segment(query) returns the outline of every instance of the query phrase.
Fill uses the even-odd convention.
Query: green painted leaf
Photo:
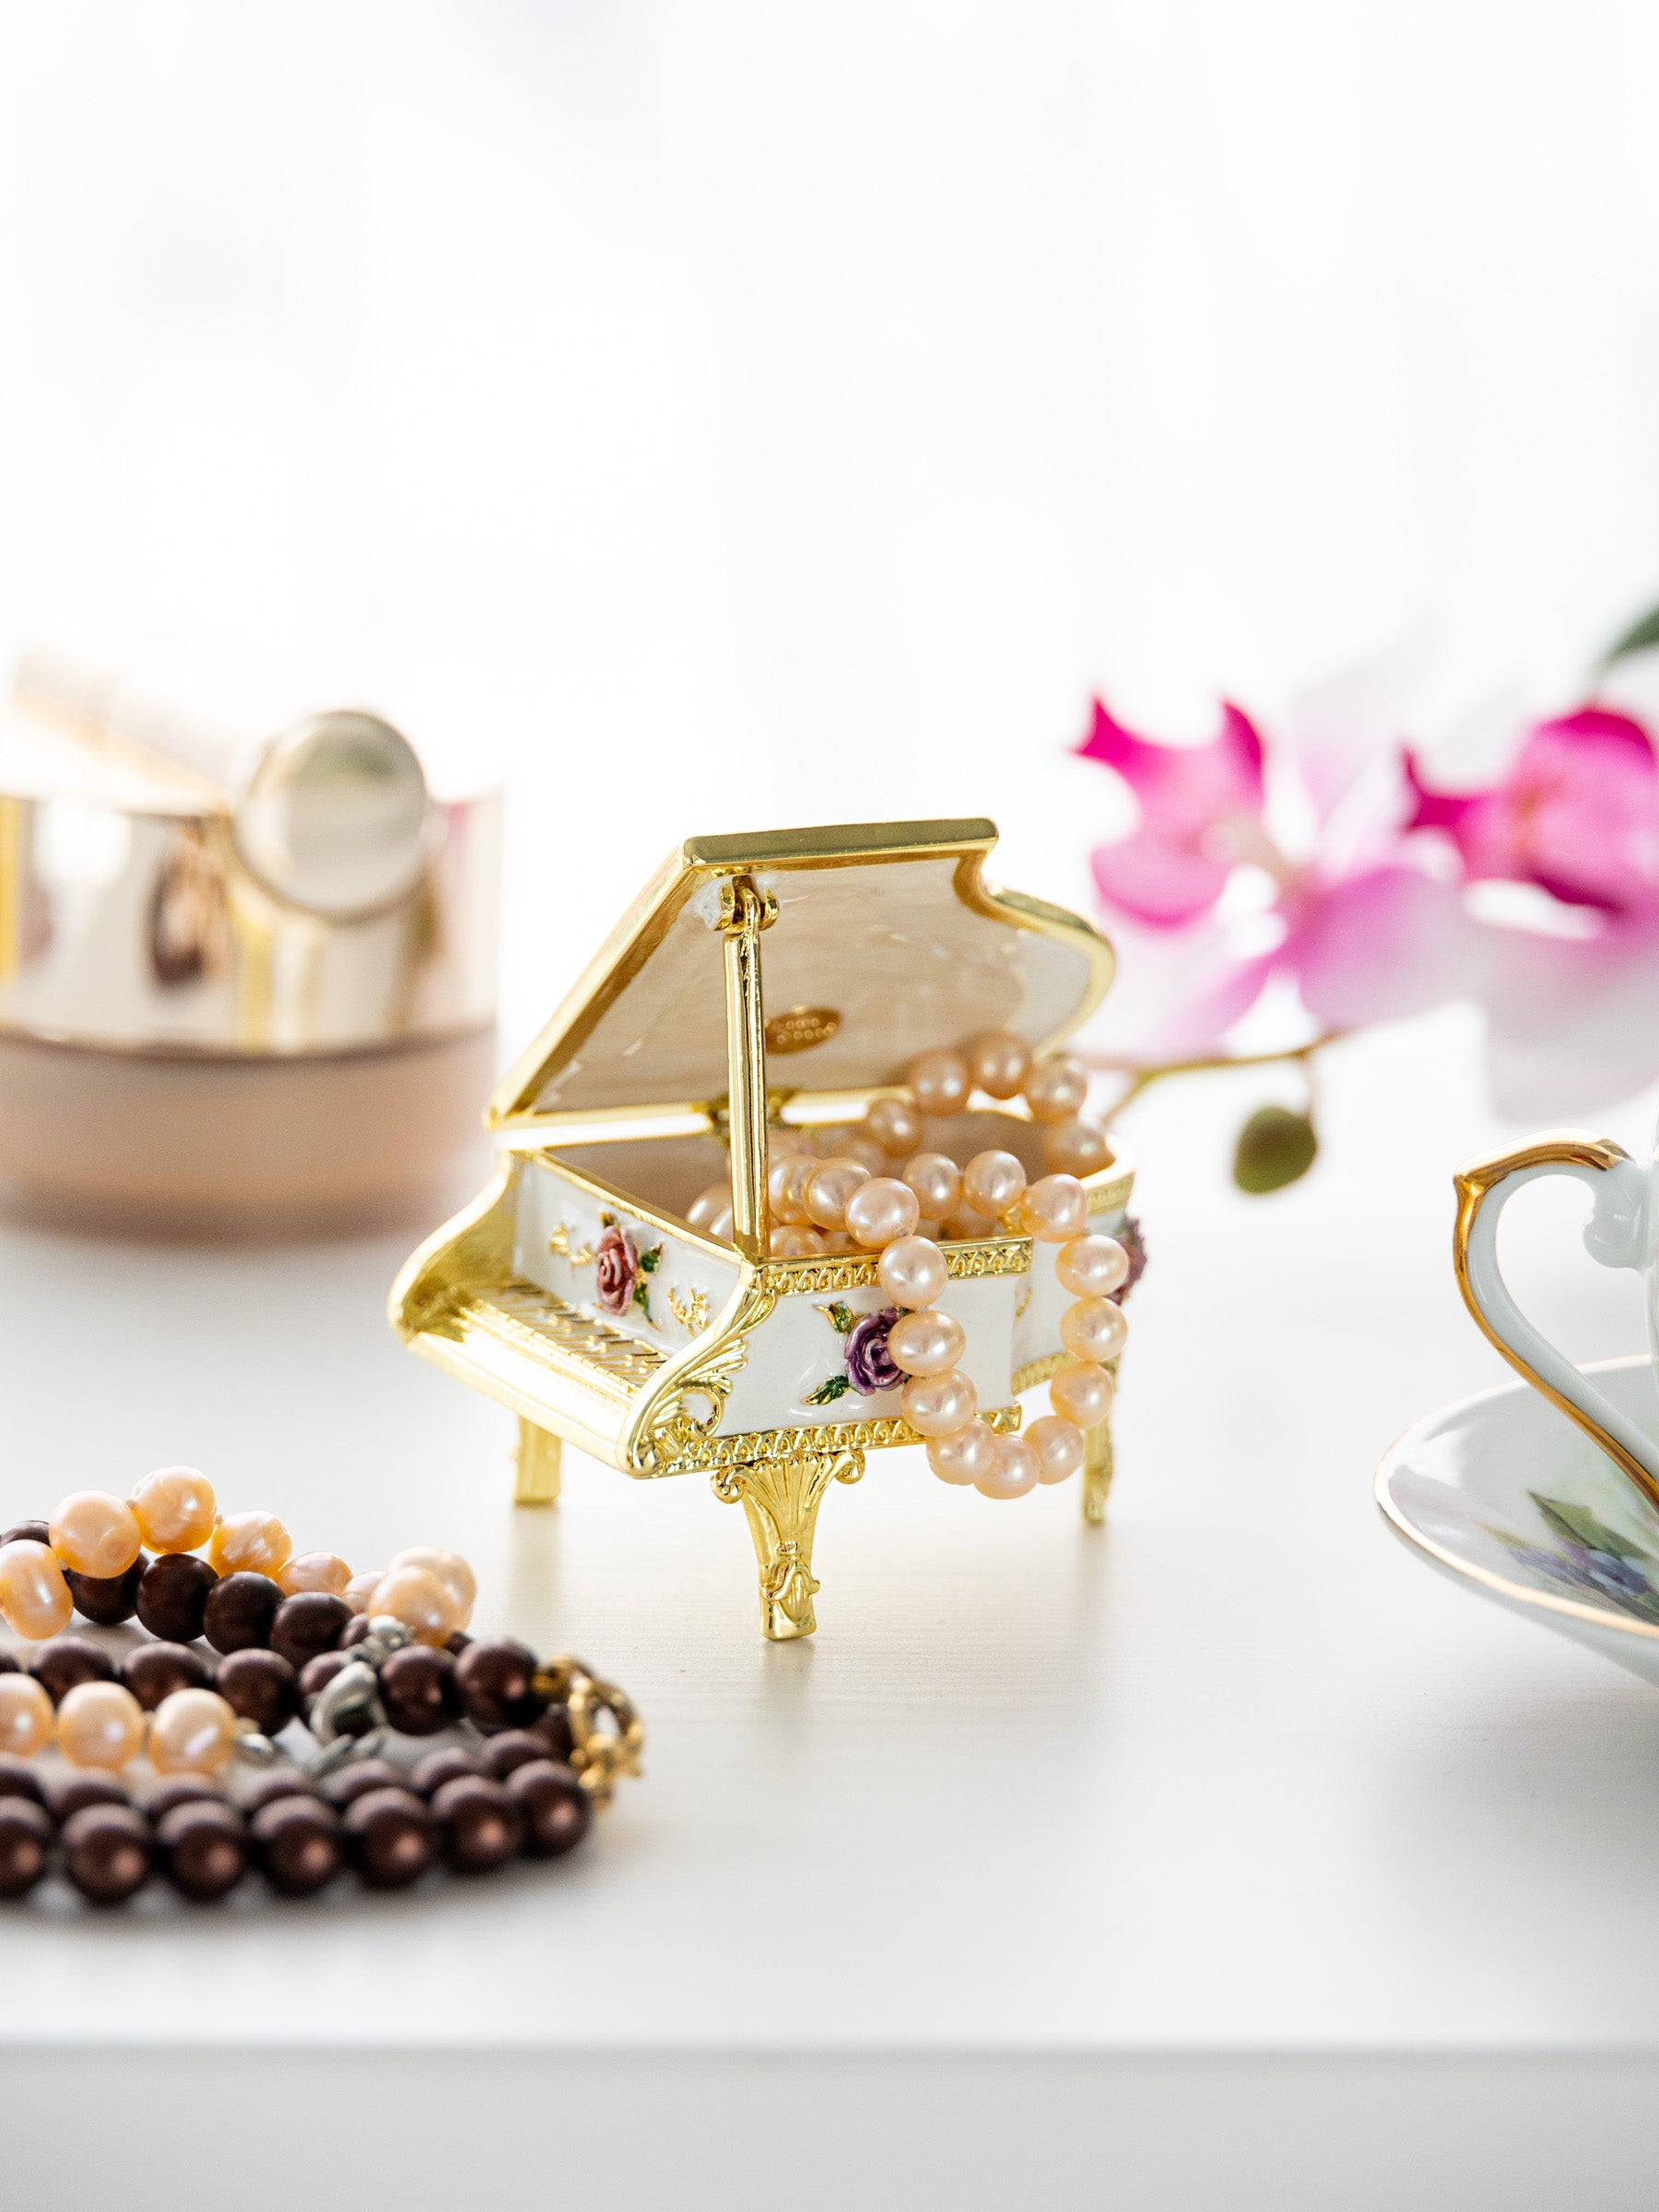
[[[639,1259],[639,1267],[646,1273],[654,1273],[658,1268],[661,1262],[663,1247],[659,1244],[641,1253]]]
[[[1260,1108],[1249,1117],[1239,1135],[1233,1166],[1234,1182],[1241,1190],[1252,1194],[1267,1194],[1298,1181],[1312,1165],[1318,1151],[1317,1136],[1311,1117],[1275,1105]]]
[[[1606,652],[1601,664],[1604,668],[1609,666],[1621,658],[1659,646],[1659,606],[1648,611],[1628,629]]]
[[[631,1302],[638,1307],[648,1322],[653,1320],[650,1310],[648,1287],[642,1277],[636,1277],[631,1292]]]
[[[816,1406],[826,1406],[831,1404],[848,1393],[852,1386],[849,1379],[844,1373],[828,1378],[804,1399],[804,1403]]]
[[[1651,1561],[1652,1555],[1603,1524],[1585,1508],[1529,1492],[1547,1524],[1569,1543],[1631,1560]]]
[[[847,1335],[852,1331],[860,1316],[843,1301],[836,1300],[829,1304],[819,1306],[818,1310],[823,1313],[839,1334]]]

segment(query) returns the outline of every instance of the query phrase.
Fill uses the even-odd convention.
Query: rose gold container
[[[43,654],[19,665],[17,706],[0,735],[0,1203],[14,1213],[80,1228],[179,1238],[333,1235],[429,1218],[430,1206],[475,1180],[484,1146],[480,1116],[495,1071],[496,941],[500,794],[436,795],[401,734],[357,710],[285,720],[193,702],[176,711],[167,683],[117,680],[103,665]]]

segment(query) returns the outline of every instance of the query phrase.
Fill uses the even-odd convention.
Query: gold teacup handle
[[[1522,1147],[1473,1161],[1454,1177],[1458,1202],[1453,1247],[1454,1265],[1461,1292],[1478,1326],[1511,1365],[1593,1438],[1659,1511],[1659,1448],[1528,1322],[1507,1290],[1497,1259],[1497,1229],[1502,1207],[1518,1189],[1547,1175],[1564,1174],[1584,1182],[1594,1194],[1594,1209],[1583,1233],[1586,1249],[1604,1265],[1646,1270],[1653,1257],[1649,1227],[1649,1170],[1610,1141],[1568,1132],[1535,1138]]]

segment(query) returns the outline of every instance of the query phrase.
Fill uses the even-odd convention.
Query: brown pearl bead
[[[465,1875],[490,1873],[518,1855],[524,1835],[524,1815],[519,1804],[497,1780],[463,1776],[444,1784],[432,1798],[432,1812],[441,1825],[445,1859],[453,1871]]]
[[[208,1641],[220,1653],[268,1646],[271,1630],[278,1607],[285,1602],[277,1583],[268,1576],[250,1571],[238,1571],[220,1578],[209,1592],[204,1612],[204,1632]]]
[[[92,1773],[82,1773],[55,1779],[46,1786],[45,1796],[47,1808],[60,1828],[76,1813],[92,1805],[130,1805],[131,1799],[124,1785],[110,1776]]]
[[[195,1802],[176,1806],[156,1825],[156,1841],[162,1868],[173,1887],[191,1902],[213,1902],[222,1898],[239,1882],[247,1868],[252,1846],[242,1817],[226,1803]]]
[[[14,1797],[0,1801],[0,1899],[13,1900],[27,1894],[44,1875],[53,1837],[53,1820],[42,1807],[30,1800]]]
[[[132,1618],[136,1609],[138,1587],[143,1571],[150,1563],[147,1555],[142,1553],[122,1575],[96,1579],[67,1569],[64,1575],[77,1612],[94,1624],[108,1627],[118,1626]]]
[[[568,1763],[574,1747],[574,1736],[568,1708],[560,1703],[550,1707],[528,1725],[527,1733],[537,1738],[544,1747],[544,1755],[557,1763]]]
[[[43,1794],[38,1776],[31,1764],[24,1759],[0,1755],[0,1802],[16,1795],[35,1802],[43,1802]]]
[[[10,1652],[0,1650],[0,1674],[18,1673],[21,1671],[18,1659]]]
[[[297,1682],[300,1712],[308,1714],[312,1702],[344,1667],[352,1663],[349,1652],[343,1650],[322,1653],[307,1663],[300,1672]]]
[[[427,1805],[404,1787],[373,1790],[353,1800],[342,1818],[348,1849],[366,1887],[382,1889],[404,1888],[418,1879],[433,1863],[441,1841],[438,1825]]]
[[[86,1682],[111,1682],[116,1678],[116,1666],[107,1653],[89,1639],[62,1635],[31,1657],[27,1670],[47,1692],[54,1706],[59,1706],[70,1689]]]
[[[575,1773],[565,1765],[540,1760],[515,1769],[503,1786],[520,1806],[525,1817],[524,1855],[543,1859],[562,1855],[581,1842],[592,1821],[592,1804]]]
[[[202,1655],[187,1646],[169,1641],[154,1641],[141,1645],[124,1655],[118,1677],[145,1711],[151,1713],[173,1692],[182,1688],[213,1687],[213,1673]]]
[[[418,1763],[409,1778],[411,1788],[429,1800],[448,1783],[466,1777],[487,1777],[488,1771],[482,1758],[456,1746],[429,1753]]]
[[[229,1653],[221,1662],[212,1685],[238,1716],[249,1720],[266,1736],[276,1735],[299,1711],[298,1677],[291,1663],[276,1652],[254,1647]]]
[[[311,1802],[321,1802],[314,1786],[308,1778],[295,1770],[265,1773],[250,1788],[239,1794],[238,1803],[245,1817],[251,1818],[267,1806],[298,1798]]]
[[[298,1671],[314,1657],[335,1647],[354,1616],[343,1598],[323,1592],[307,1592],[286,1597],[276,1611],[270,1632],[270,1647]]]
[[[169,1814],[182,1806],[195,1804],[219,1804],[224,1802],[223,1794],[210,1783],[197,1777],[180,1776],[166,1781],[146,1796],[143,1808],[153,1824],[158,1824]]]
[[[91,1903],[112,1906],[124,1902],[146,1883],[152,1867],[153,1835],[148,1821],[134,1808],[95,1805],[75,1815],[63,1830],[60,1839],[65,1871],[72,1883]]]
[[[498,1638],[477,1640],[457,1661],[457,1681],[465,1715],[486,1735],[525,1725],[545,1709],[547,1700],[531,1687],[537,1664],[535,1654],[512,1639]]]
[[[388,1724],[396,1731],[413,1737],[434,1734],[460,1718],[461,1698],[456,1677],[457,1661],[446,1651],[414,1643],[393,1653],[379,1670],[379,1689]]]
[[[359,1797],[379,1790],[406,1787],[406,1779],[401,1771],[387,1761],[375,1759],[359,1759],[335,1771],[327,1776],[321,1784],[322,1794],[335,1809],[343,1812]]]
[[[250,1832],[256,1857],[267,1882],[281,1896],[295,1898],[312,1895],[335,1877],[345,1858],[345,1841],[338,1815],[328,1806],[313,1797],[296,1794],[265,1805],[253,1817]]]
[[[488,1771],[497,1781],[504,1780],[518,1766],[547,1757],[547,1745],[539,1735],[526,1730],[512,1730],[491,1737],[483,1755]]]
[[[15,1540],[38,1543],[43,1546],[50,1546],[50,1524],[44,1520],[30,1520],[17,1524],[0,1535],[0,1548]]]
[[[218,1577],[206,1561],[187,1554],[157,1557],[141,1575],[136,1600],[137,1618],[144,1628],[159,1640],[176,1644],[190,1644],[202,1637],[206,1602]]]
[[[370,1631],[370,1621],[368,1612],[356,1613],[341,1637],[338,1649],[347,1651],[362,1641]]]

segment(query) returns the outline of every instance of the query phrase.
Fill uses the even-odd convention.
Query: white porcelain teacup
[[[1637,1161],[1612,1141],[1568,1132],[1540,1135],[1513,1150],[1476,1160],[1458,1173],[1454,1264],[1464,1298],[1486,1335],[1522,1375],[1590,1434],[1659,1511],[1659,1438],[1639,1426],[1527,1321],[1510,1294],[1497,1262],[1498,1220],[1508,1199],[1527,1183],[1550,1175],[1566,1175],[1586,1183],[1595,1203],[1583,1234],[1586,1248],[1604,1266],[1630,1268],[1643,1276],[1652,1356],[1659,1366],[1659,1160]]]

